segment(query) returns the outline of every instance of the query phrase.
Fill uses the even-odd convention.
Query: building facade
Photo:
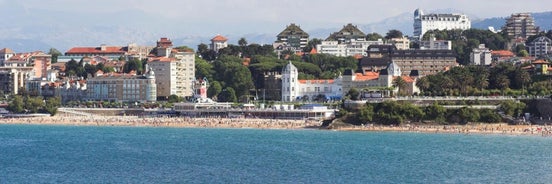
[[[381,45],[385,43],[381,39],[377,41],[355,40],[351,40],[346,43],[340,43],[337,41],[322,41],[321,44],[316,45],[316,49],[318,53],[344,57],[351,56],[367,56],[366,49],[371,45]]]
[[[403,37],[401,38],[392,38],[390,42],[391,44],[395,45],[396,48],[400,50],[405,50],[410,49],[410,41],[407,37]]]
[[[156,81],[154,72],[150,70],[144,75],[127,75],[123,74],[115,75],[114,74],[108,75],[103,75],[88,79],[87,81],[86,100],[95,101],[129,102],[155,102],[157,98],[156,89]]]
[[[510,16],[506,21],[506,25],[501,29],[506,32],[508,36],[512,37],[514,39],[520,38],[523,39],[527,39],[528,37],[536,35],[539,31],[538,27],[535,26],[533,17],[528,13],[515,13]]]
[[[171,95],[177,93],[176,77],[177,75],[176,65],[177,63],[175,58],[159,58],[149,61],[148,62],[148,66],[155,72],[157,96],[167,98]]]
[[[25,81],[31,78],[33,67],[0,67],[0,90],[4,92],[6,94],[19,94],[20,90],[21,89],[25,89],[26,85],[25,86]]]
[[[424,14],[422,10],[416,9],[414,12],[414,30],[413,35],[415,39],[421,40],[423,36],[427,31],[432,30],[448,30],[457,29],[466,30],[471,28],[471,22],[467,15],[463,14]]]
[[[432,75],[441,72],[446,71],[452,67],[457,66],[456,57],[452,50],[423,50],[419,49],[399,50],[394,45],[372,45],[367,49],[368,56],[361,59],[359,64],[363,71],[378,71],[386,67],[391,63],[396,63],[401,69],[403,75],[410,75],[411,71],[415,70],[418,71],[420,76]]]
[[[472,53],[470,55],[470,63],[473,65],[482,65],[487,66],[491,65],[492,59],[492,54],[490,49],[485,47],[485,44],[481,44],[476,48],[472,49]]]
[[[537,57],[546,56],[552,53],[552,40],[549,38],[545,36],[540,36],[542,37],[539,37],[534,40],[527,45],[528,50],[531,57]]]
[[[190,51],[184,51],[174,50],[171,48],[172,44],[168,42],[166,38],[162,39],[158,42],[157,51],[158,56],[149,58],[148,64],[155,73],[157,84],[157,93],[158,97],[167,98],[171,95],[176,95],[181,97],[193,95],[193,88],[192,86],[195,79],[195,53]]]
[[[397,64],[393,63],[388,64],[386,68],[376,72],[355,73],[351,70],[346,70],[345,73],[332,80],[298,80],[298,72],[296,67],[291,62],[282,69],[282,76],[281,101],[286,102],[300,101],[301,100],[305,101],[313,100],[322,96],[328,100],[339,100],[353,88],[357,89],[364,93],[374,95],[370,97],[380,98],[391,95],[393,92],[397,92],[398,88],[393,88],[393,81],[399,77],[405,81],[406,85],[402,90],[407,94],[411,94],[418,93],[419,91],[415,84],[418,77],[417,75],[402,75],[401,69]]]
[[[424,41],[426,40],[422,41],[419,42],[420,48],[420,49],[425,50],[452,50],[452,42],[449,40],[438,40],[433,36],[435,35],[431,35],[429,39],[430,40]]]

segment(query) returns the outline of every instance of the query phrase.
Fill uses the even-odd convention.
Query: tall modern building
[[[166,38],[161,38],[156,47],[157,53],[156,57],[151,57],[148,62],[148,65],[155,71],[155,75],[157,86],[157,96],[166,98],[171,95],[177,95],[182,97],[187,96],[193,96],[193,90],[192,85],[195,78],[195,54],[191,51],[183,51],[172,48],[172,41]]]
[[[300,51],[307,46],[307,44],[309,40],[309,34],[304,31],[297,25],[293,23],[288,26],[280,33],[277,35],[277,39],[274,44],[276,50],[285,50],[290,49],[294,51]]]
[[[432,30],[448,30],[457,29],[466,30],[471,28],[471,23],[467,15],[463,14],[424,14],[422,10],[416,9],[414,13],[414,29],[413,36],[419,40],[421,40],[423,36],[427,31]]]
[[[520,38],[525,39],[531,36],[533,36],[537,34],[539,30],[534,24],[534,20],[530,13],[517,13],[516,14],[512,14],[506,21],[506,25],[502,29],[506,31],[507,35],[515,39]]]
[[[366,36],[358,27],[350,23],[346,25],[338,32],[335,32],[331,34],[328,38],[325,39],[325,41],[338,41],[339,44],[345,43],[349,43],[353,40],[358,41],[364,41]]]
[[[357,57],[366,56],[366,50],[370,45],[375,44],[383,44],[383,41],[381,39],[377,41],[366,41],[366,36],[358,27],[353,25],[349,23],[343,27],[340,31],[333,33],[320,44],[316,45],[316,49],[318,53],[328,54],[338,56],[353,56]]]

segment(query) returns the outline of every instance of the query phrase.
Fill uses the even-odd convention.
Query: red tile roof
[[[224,42],[228,40],[226,37],[219,35],[218,35],[214,37],[210,40],[213,41]]]
[[[514,55],[514,53],[508,50],[494,50],[496,51],[491,51],[491,55],[495,56],[504,57],[513,57]]]
[[[409,76],[401,76],[401,77],[405,82],[410,83],[414,82],[414,79]],[[393,77],[393,79],[395,79],[399,76],[395,76],[397,77]]]
[[[532,64],[550,64],[546,61],[541,59],[542,60],[537,60],[532,62]]]
[[[4,49],[0,49],[0,53],[7,54],[14,54],[15,53],[12,49],[8,48],[2,48]]]
[[[375,72],[366,72],[365,74],[359,73],[355,73],[355,81],[365,81],[377,79],[379,78],[379,73]]]
[[[74,47],[70,49],[70,50],[65,53],[69,54],[97,54],[101,53],[105,54],[108,53],[119,54],[123,54],[126,52],[123,47],[117,46],[106,46],[104,50],[102,52],[101,47]]]

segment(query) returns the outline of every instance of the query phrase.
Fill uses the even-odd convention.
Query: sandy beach
[[[248,128],[271,129],[300,129],[308,127],[320,127],[320,121],[306,120],[293,120],[271,119],[256,119],[234,118],[194,118],[180,117],[176,118],[158,117],[149,117],[147,118],[131,116],[106,116],[102,117],[98,116],[87,117],[71,116],[65,117],[56,116],[52,117],[15,118],[6,118],[0,119],[0,124],[27,124],[50,125],[61,125],[84,126],[130,126],[165,127],[194,127],[217,128]]]
[[[6,118],[0,119],[0,124],[26,124],[49,125],[91,126],[125,126],[148,127],[184,127],[207,128],[247,128],[270,129],[291,129],[320,128],[321,121],[309,120],[293,120],[271,119],[222,118],[197,118],[179,117],[175,118],[161,117],[150,117],[146,118],[131,116],[96,116],[88,117],[70,116],[66,117],[58,116],[52,117],[14,118]],[[509,125],[503,124],[480,124],[458,125],[412,125],[408,124],[404,126],[385,126],[381,125],[349,126],[334,128],[330,130],[347,131],[367,131],[390,132],[409,132],[432,133],[478,134],[527,135],[552,136],[552,126],[536,125]]]
[[[371,125],[361,126],[353,126],[340,128],[336,128],[337,130],[350,131],[374,131],[387,132],[385,131],[394,132],[409,132],[432,133],[444,133],[467,134],[493,134],[516,135],[529,135],[548,136],[552,136],[552,126],[536,125],[510,125],[503,123],[494,124],[490,124],[476,123],[477,124],[459,125],[416,125],[394,126]]]

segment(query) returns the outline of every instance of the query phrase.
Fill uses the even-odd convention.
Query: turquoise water
[[[20,125],[0,125],[0,183],[550,183],[552,179],[552,138],[548,137],[402,133],[345,132],[310,130],[205,129],[120,127],[87,127]]]

